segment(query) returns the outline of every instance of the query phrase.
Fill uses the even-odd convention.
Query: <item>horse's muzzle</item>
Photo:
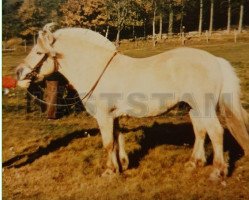
[[[32,71],[31,69],[24,64],[20,64],[20,66],[19,64],[15,71],[16,73],[16,79],[19,80],[30,79],[30,80],[32,79],[31,75],[29,75]],[[27,78],[28,74],[29,76],[31,77]]]
[[[16,78],[17,80],[21,80],[22,75],[24,70],[23,66],[19,65],[16,69],[15,71],[16,73]]]

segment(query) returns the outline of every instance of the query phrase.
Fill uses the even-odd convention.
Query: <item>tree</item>
[[[66,0],[37,0],[40,1],[39,6],[43,8],[46,12],[46,21],[47,23],[51,22],[55,22],[59,24],[60,24],[61,18],[60,5],[64,3],[65,3]]]
[[[230,33],[231,25],[231,0],[228,0],[227,2],[228,6],[227,13],[227,32]]]
[[[181,0],[180,5],[181,6],[180,13],[180,30],[179,28],[180,32],[181,34],[183,30],[183,22],[184,14],[185,4],[185,0]]]
[[[130,2],[132,3],[131,7],[132,5],[131,21],[130,22],[132,23],[128,24],[130,23],[125,24],[128,26],[132,26],[132,35],[134,39],[136,37],[136,33],[135,29],[136,27],[140,27],[143,26],[144,22],[144,18],[146,18],[146,14],[143,9],[139,3],[141,3],[137,0]]]
[[[133,24],[134,26],[134,21],[137,21],[138,19],[138,15],[136,14],[136,10],[138,5],[136,1],[130,0],[107,0],[107,4],[106,4],[108,15],[108,23],[117,29],[116,41],[116,45],[119,46],[120,36],[121,31],[123,30],[125,26],[131,25]]]
[[[34,45],[35,43],[35,36],[39,29],[46,23],[45,20],[46,13],[44,9],[40,6],[40,2],[35,0],[24,0],[21,6],[18,11],[18,16],[23,26],[21,34],[24,36],[27,36],[32,35],[34,39]]]
[[[159,0],[157,1],[158,5],[157,8],[158,6],[159,20],[159,39],[162,39],[163,23],[163,18],[165,15],[166,10],[167,12],[168,1],[163,0]]]
[[[163,24],[163,17],[162,13],[160,13],[159,18],[159,38],[161,41],[162,37],[162,30],[163,26],[162,28]]]
[[[173,27],[174,17],[173,2],[174,1],[170,1],[169,4],[169,20],[168,33],[171,37],[173,33]]]
[[[156,44],[156,36],[155,29],[156,17],[157,7],[157,3],[155,0],[153,3],[153,19],[152,23],[153,33],[153,46],[157,45]]]
[[[7,0],[3,0],[2,3],[2,35],[4,39],[7,39],[11,37],[15,37],[15,36],[19,35],[19,31],[21,26],[21,23],[19,18],[16,14],[12,14],[15,13],[20,8],[21,4],[22,3],[18,0],[13,0],[11,1]]]
[[[102,26],[106,24],[107,20],[106,12],[104,3],[100,0],[87,0],[89,1],[81,0],[68,0],[60,6],[60,10],[63,14],[62,26],[73,27],[81,27],[95,29]]]
[[[243,22],[244,8],[244,1],[242,0],[240,0],[240,10],[239,19],[238,32],[241,33],[242,31]]]
[[[214,9],[214,0],[210,0],[211,3],[210,8],[210,20],[209,29],[209,33],[211,36],[213,29],[213,23]]]
[[[153,34],[153,43],[155,45],[156,37],[157,32],[160,39],[167,23],[169,35],[173,34],[175,25],[180,26],[180,33],[184,24],[186,27],[186,31],[191,31],[197,28],[200,35],[204,29],[209,29],[210,33],[213,31],[214,20],[216,20],[217,28],[225,28],[229,33],[232,23],[237,22],[238,29],[240,33],[244,25],[249,25],[249,20],[245,17],[248,12],[249,5],[247,0],[200,0],[196,1],[190,0],[52,0],[2,0],[2,9],[2,34],[5,39],[17,36],[25,37],[27,39],[36,34],[39,29],[43,27],[46,23],[55,22],[63,27],[83,27],[92,29],[107,34],[112,33],[115,28],[117,32],[116,38],[118,42],[123,29],[132,30],[132,36],[144,35]],[[125,31],[126,37],[130,36],[131,32]]]
[[[202,30],[203,16],[203,0],[200,0],[200,7],[199,22],[199,26],[198,31],[200,36],[202,34]]]
[[[145,38],[147,33],[146,29],[147,31],[147,26],[151,20],[152,19],[153,19],[154,14],[153,10],[154,6],[153,7],[154,0],[136,0],[137,3],[140,9],[140,17],[142,20],[142,21],[144,28],[144,36]]]

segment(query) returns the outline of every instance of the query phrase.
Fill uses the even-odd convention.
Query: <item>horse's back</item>
[[[178,48],[176,49],[170,50],[157,55],[142,59],[135,59],[131,60],[129,65],[127,65],[120,67],[120,71],[123,76],[118,78],[122,80],[130,85],[130,89],[137,92],[144,88],[144,91],[163,92],[181,91],[188,92],[192,92],[197,86],[204,92],[209,92],[213,91],[212,86],[216,87],[219,85],[222,78],[222,73],[220,68],[220,64],[215,56],[205,51],[197,49],[189,48]]]
[[[201,50],[188,48],[178,48],[157,55],[142,59],[130,58],[126,56],[121,56],[113,62],[113,64],[106,73],[100,83],[98,90],[98,93],[104,92],[121,94],[122,98],[118,102],[116,109],[118,113],[123,114],[129,109],[131,102],[128,102],[132,96],[147,102],[148,111],[146,116],[156,115],[164,111],[165,111],[176,103],[183,100],[190,104],[192,103],[183,98],[188,94],[191,95],[200,102],[200,98],[204,100],[206,94],[213,94],[214,96],[218,96],[222,85],[222,76],[219,64],[216,57],[209,53]],[[159,108],[158,105],[159,98],[166,93],[169,97],[165,105]]]

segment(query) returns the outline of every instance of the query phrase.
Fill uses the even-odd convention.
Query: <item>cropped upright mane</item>
[[[108,49],[112,51],[115,51],[116,49],[115,45],[109,40],[105,37],[98,33],[88,29],[78,28],[63,28],[65,29],[60,29],[55,32],[54,34],[55,38],[59,37],[61,35],[66,35],[74,37],[74,38],[77,37],[95,45]]]

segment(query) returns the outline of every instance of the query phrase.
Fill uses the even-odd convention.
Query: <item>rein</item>
[[[27,89],[27,93],[33,98],[41,103],[49,105],[65,107],[74,105],[80,102],[81,102],[86,99],[85,103],[88,101],[98,84],[105,72],[108,67],[114,58],[118,53],[118,51],[116,51],[112,56],[105,66],[103,70],[98,78],[92,87],[89,91],[84,97],[80,99],[81,101],[79,101],[69,104],[66,105],[62,104],[57,104],[47,103],[47,102],[43,100],[38,98],[30,92]],[[43,63],[48,57],[48,56],[46,53],[45,55],[42,59],[34,68],[31,72],[26,75],[25,79],[28,79],[32,81],[36,80],[40,69]],[[54,57],[54,68],[57,72],[60,66],[60,65],[56,57]],[[72,99],[77,99],[80,97],[78,96],[74,98],[69,98]]]

